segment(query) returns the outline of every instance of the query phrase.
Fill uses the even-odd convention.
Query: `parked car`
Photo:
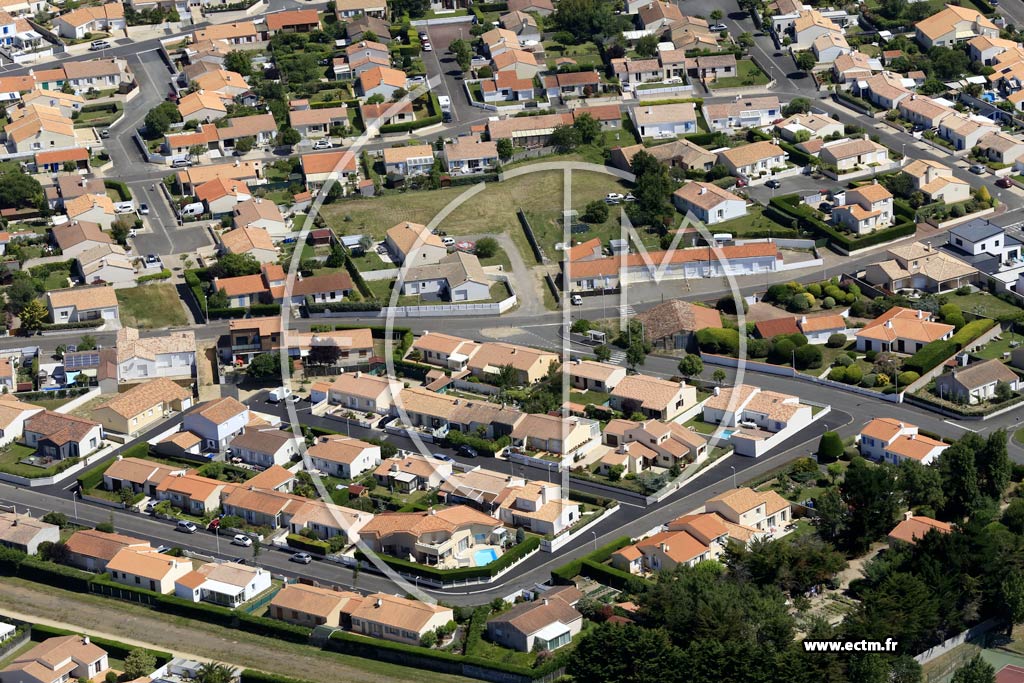
[[[447,462],[452,462],[455,460],[451,456],[441,453],[432,453],[432,457],[439,460]]]
[[[160,259],[158,255],[152,254],[148,254],[145,258],[145,263],[148,265],[154,265],[160,263]]]
[[[457,451],[458,454],[464,457],[472,458],[476,458],[478,454],[477,450],[470,446],[464,444],[459,447]]]
[[[314,150],[330,149],[334,146],[331,141],[327,139],[322,139],[316,141],[313,145]]]
[[[126,201],[124,202],[120,202],[114,205],[115,213],[118,214],[123,214],[134,213],[136,210],[134,203],[130,201]]]
[[[765,186],[771,189],[777,189],[781,187],[781,183],[777,180],[772,179],[766,182]]]
[[[979,175],[986,173],[986,166],[979,164],[972,164],[969,170],[973,173]]]
[[[180,532],[191,534],[195,533],[197,530],[197,526],[193,523],[189,521],[185,520],[179,520],[176,525],[176,530]]]
[[[421,46],[422,50],[426,52],[431,52],[432,50],[433,52],[431,43],[428,41],[422,41]]]
[[[636,197],[631,193],[627,193],[623,198],[625,202],[634,202],[636,201]]]
[[[238,534],[233,537],[231,542],[233,545],[237,545],[245,547],[250,547],[252,544],[252,540],[249,536],[242,534]]]
[[[104,128],[99,131],[99,137],[102,139],[108,139],[110,136],[110,132],[108,128]]]
[[[709,30],[715,32],[727,31],[729,27],[724,24],[720,23],[710,25]]]
[[[148,204],[144,203],[140,203],[138,213],[142,216],[149,215],[150,211]]]
[[[296,562],[304,564],[310,564],[312,561],[312,557],[309,553],[305,552],[294,553],[290,558],[289,557],[290,561]]]
[[[1013,186],[1013,182],[1007,177],[1003,177],[998,179],[995,183],[997,187],[1004,188],[1009,188]]]
[[[456,240],[451,237],[443,237],[442,242],[445,247],[451,247],[456,244]]]
[[[571,298],[571,302],[573,306],[578,306],[583,304],[583,300],[580,294],[573,294]]]
[[[112,46],[108,41],[104,40],[97,40],[91,42],[89,48],[90,51],[96,51],[108,49]]]

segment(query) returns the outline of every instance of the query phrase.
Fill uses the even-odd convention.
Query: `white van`
[[[186,205],[181,209],[180,216],[183,217],[193,217],[202,215],[205,210],[204,204],[200,202],[195,202]]]
[[[291,389],[287,387],[281,386],[270,391],[268,397],[268,401],[272,403],[278,403],[286,399],[293,394],[292,393]]]

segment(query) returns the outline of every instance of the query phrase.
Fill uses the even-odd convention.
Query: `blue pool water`
[[[720,438],[724,440],[729,440],[735,431],[736,430],[729,429],[725,429],[721,431]]]
[[[485,549],[474,551],[474,563],[476,567],[484,566],[496,560],[497,558],[497,552],[492,548]]]

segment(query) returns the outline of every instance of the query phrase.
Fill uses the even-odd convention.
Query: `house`
[[[86,101],[84,97],[73,93],[65,93],[61,91],[35,90],[21,97],[23,105],[40,105],[56,109],[63,117],[72,118],[76,112],[80,112]]]
[[[1022,251],[1021,243],[1013,237],[1006,234],[1004,229],[983,219],[975,219],[951,229],[947,235],[947,243],[942,248],[966,263],[986,272],[996,272],[1004,265],[1012,264],[1021,259]]]
[[[570,643],[582,629],[583,617],[573,606],[583,595],[573,585],[549,589],[532,602],[523,602],[487,621],[488,638],[493,643],[522,652],[552,651]]]
[[[321,138],[331,134],[332,129],[345,129],[349,126],[348,109],[347,104],[342,106],[319,108],[293,108],[288,114],[290,125],[294,128],[307,140]]]
[[[435,159],[432,145],[410,145],[398,147],[389,147],[383,150],[383,157],[386,173],[390,175],[413,176],[428,174],[433,168]]]
[[[257,197],[237,203],[233,210],[233,221],[235,228],[260,228],[272,235],[282,235],[290,231],[288,223],[283,217],[277,204],[272,201],[268,201]]]
[[[722,327],[721,316],[717,310],[703,306],[699,306],[679,299],[673,299],[636,314],[633,318],[641,322],[645,339],[655,347],[667,349],[691,349],[694,336],[701,329]]]
[[[75,270],[82,280],[90,284],[135,284],[136,271],[133,258],[129,256],[127,250],[119,245],[113,244],[100,244],[82,253],[77,258]]]
[[[537,21],[531,14],[517,10],[513,10],[500,16],[499,21],[501,27],[514,33],[521,42],[534,41],[540,41],[541,35]]]
[[[279,255],[278,250],[266,229],[258,227],[241,227],[220,234],[221,246],[225,253],[243,255],[248,254],[253,256],[257,262],[264,264],[277,262]]]
[[[935,378],[935,392],[947,400],[973,405],[985,402],[996,398],[998,385],[1005,384],[1015,393],[1024,386],[1020,377],[1012,370],[998,359],[990,360],[971,364],[966,367],[956,368]]]
[[[402,385],[386,378],[359,372],[342,374],[330,383],[316,383],[311,389],[311,401],[315,403],[325,399],[331,404],[362,413],[374,413],[384,415],[389,413],[393,404],[393,396],[402,389]]]
[[[412,103],[408,100],[400,102],[386,102],[378,104],[371,104],[365,103],[360,105],[360,116],[367,130],[378,132],[381,126],[405,124],[416,120]]]
[[[345,180],[355,180],[359,178],[358,161],[358,156],[349,150],[339,150],[330,152],[306,154],[300,155],[300,161],[303,171],[306,188],[314,192],[319,190],[329,180],[335,180],[342,185],[343,195],[346,191],[345,186]]]
[[[251,19],[247,21],[238,21],[229,23],[208,25],[193,32],[191,41],[193,45],[212,43],[218,47],[228,48],[255,44],[263,41],[263,36]]]
[[[837,83],[849,86],[854,82],[866,79],[883,70],[881,63],[877,58],[872,58],[857,50],[836,56],[832,64],[832,70],[833,80]]]
[[[716,513],[730,522],[773,534],[791,522],[792,516],[791,504],[772,490],[761,492],[748,488],[734,488],[710,498],[705,505],[706,511]]]
[[[178,102],[178,112],[184,121],[193,121],[207,123],[224,117],[227,113],[227,107],[222,97],[215,93],[200,90],[183,95]]]
[[[777,171],[787,168],[787,154],[782,148],[772,142],[766,141],[759,141],[738,147],[724,150],[719,153],[719,162],[728,168],[732,175],[746,179],[756,179],[766,175],[773,175]]]
[[[896,306],[872,321],[856,332],[856,346],[859,351],[894,352],[913,354],[932,341],[951,338],[954,330],[954,326],[932,321],[933,313]]]
[[[308,33],[319,29],[320,25],[319,15],[316,9],[296,9],[269,13],[265,17],[265,22],[268,33],[273,35],[279,32],[288,33]]]
[[[793,433],[811,423],[812,413],[811,406],[800,402],[799,397],[761,389],[750,385],[738,385],[731,388],[722,389],[703,404],[703,418],[705,422],[735,429],[730,439],[738,455],[760,456],[767,445],[758,443],[775,434]]]
[[[296,457],[301,455],[300,440],[292,431],[271,427],[267,428],[250,428],[234,438],[230,446],[230,457],[232,461],[238,460],[245,464],[264,469],[275,465],[283,467],[290,465]]]
[[[159,377],[135,385],[93,409],[92,414],[103,426],[104,430],[127,435],[137,434],[168,417],[171,412],[180,412],[191,407],[193,394],[168,378]]]
[[[62,255],[68,258],[76,258],[83,253],[97,246],[114,244],[114,240],[95,223],[76,221],[71,221],[55,226],[50,230],[55,244],[61,251]]]
[[[976,282],[979,276],[978,270],[942,250],[934,250],[930,244],[914,243],[906,246],[891,248],[888,252],[890,259],[873,264],[869,264],[865,271],[865,279],[868,283],[880,286],[891,292],[897,292],[904,289],[911,289],[928,292],[939,292],[955,290],[962,286]]]
[[[34,157],[37,170],[43,172],[56,173],[62,170],[66,164],[74,164],[77,171],[88,171],[90,167],[89,149],[79,147],[68,149],[36,152]],[[4,101],[0,97],[0,102]]]
[[[111,33],[124,30],[126,26],[124,7],[120,2],[112,2],[96,6],[83,6],[53,18],[53,25],[58,35],[64,38],[83,39],[90,33]]]
[[[534,100],[535,94],[534,82],[532,78],[520,78],[515,71],[503,71],[495,73],[490,79],[482,79],[479,83],[483,101],[487,103],[521,101],[525,102]]]
[[[610,407],[627,415],[639,412],[649,419],[670,420],[696,404],[696,388],[683,382],[675,382],[641,374],[624,377],[610,393],[609,402]]]
[[[538,76],[543,67],[537,60],[533,53],[518,49],[510,49],[494,56],[492,60],[492,68],[495,73],[510,72],[515,74],[518,79],[531,80]]]
[[[918,426],[890,418],[874,418],[863,427],[858,437],[858,448],[861,456],[877,461],[898,465],[904,460],[913,460],[925,466],[932,464],[949,445],[919,433]]]
[[[796,320],[798,331],[805,336],[810,344],[825,344],[832,335],[841,333],[845,336],[848,325],[845,317],[840,314],[827,314],[809,317],[805,315]]]
[[[939,136],[953,144],[957,151],[969,150],[979,145],[981,139],[999,131],[999,125],[989,118],[975,115],[968,116],[957,113],[942,120],[939,125]]]
[[[654,0],[638,8],[637,23],[639,29],[653,34],[657,34],[674,24],[683,21],[683,14],[677,5],[659,0]]]
[[[95,223],[105,230],[110,230],[116,219],[116,211],[112,201],[106,194],[84,194],[64,202],[64,211],[71,221],[82,221]]]
[[[363,98],[368,98],[374,95],[381,95],[387,102],[392,99],[395,91],[400,88],[405,89],[407,79],[405,73],[399,70],[388,67],[375,66],[360,74],[357,81],[359,95]]]
[[[353,43],[357,43],[363,41],[367,32],[376,37],[376,40],[382,42],[390,42],[392,38],[390,31],[390,23],[375,16],[363,14],[349,20],[346,26],[346,31],[348,39]]]
[[[955,114],[955,110],[931,98],[917,95],[912,95],[900,100],[898,107],[900,117],[920,127],[929,129],[937,128],[944,119]]]
[[[26,420],[42,411],[43,408],[18,400],[10,393],[6,395],[0,395],[0,446],[4,446],[22,438],[24,431],[24,424]],[[11,366],[12,376],[15,370]],[[12,362],[8,360],[8,366]]]
[[[588,360],[577,359],[571,362],[566,369],[570,377],[570,384],[574,387],[583,391],[592,391],[600,393],[609,393],[627,375],[624,367]]]
[[[58,109],[44,106],[40,104],[34,104],[7,112],[11,122],[4,126],[7,148],[13,154],[30,154],[46,149],[55,149],[74,148],[78,142],[72,120],[64,117]]]
[[[362,527],[360,534],[371,551],[431,566],[441,567],[474,566],[476,550],[481,546],[499,551],[506,533],[502,524],[488,515],[463,504],[424,512],[387,512],[376,515]]]
[[[627,147],[615,147],[610,150],[611,164],[617,168],[628,171],[632,170],[632,158],[640,151],[644,151],[667,165],[685,170],[696,170],[709,171],[717,161],[717,154],[703,148],[686,139],[680,139],[663,144],[659,144],[649,148],[640,144]]]
[[[37,450],[38,455],[48,460],[60,460],[71,458],[86,457],[101,447],[104,436],[102,425],[91,420],[46,410],[30,417],[25,421],[23,438],[26,445]]]
[[[120,59],[90,59],[92,60],[72,61],[63,62],[63,82],[60,87],[69,87],[74,94],[82,95],[89,93],[120,88],[123,83],[130,81],[130,73],[124,60]]]
[[[92,572],[99,573],[107,572],[107,564],[121,549],[128,548],[138,551],[152,550],[149,543],[140,539],[120,534],[103,532],[92,529],[83,529],[74,532],[65,543],[65,548],[67,552],[67,564]]]
[[[203,439],[204,448],[215,451],[224,451],[230,444],[232,439],[243,432],[250,419],[249,408],[230,396],[198,404],[185,415],[182,424],[183,430],[192,432]]]
[[[203,601],[233,609],[263,593],[271,588],[271,574],[265,569],[236,562],[210,562],[201,565],[195,570],[176,580],[174,590],[175,596],[195,603]]]
[[[471,174],[485,172],[497,165],[499,158],[495,141],[484,142],[468,137],[456,138],[454,143],[444,142],[444,159],[450,174]]]
[[[844,35],[837,32],[829,32],[815,38],[812,44],[812,49],[818,63],[831,64],[840,56],[852,52],[852,49]]]
[[[582,454],[600,442],[600,433],[599,422],[585,418],[573,417],[566,418],[545,414],[526,414],[514,427],[511,434],[513,445],[534,451],[558,454],[564,456]]]
[[[663,531],[655,534],[631,546],[642,555],[642,565],[647,571],[656,572],[663,570],[670,571],[679,566],[694,566],[703,561],[712,559],[712,553],[711,548],[686,531]]]
[[[666,469],[680,468],[690,463],[703,461],[707,453],[707,440],[702,436],[683,427],[675,422],[665,422],[654,420],[626,424],[615,440],[618,447],[617,451],[641,459],[640,470],[656,466]]]
[[[719,55],[697,56],[694,61],[695,66],[688,69],[691,73],[695,72],[698,77],[706,83],[716,81],[720,78],[729,78],[736,77],[738,72],[735,54],[730,54]]]
[[[942,201],[949,204],[965,201],[970,198],[971,188],[967,182],[956,177],[950,168],[938,162],[922,159],[912,161],[903,167],[903,172],[910,176],[914,182],[915,189],[921,191],[929,202],[935,202]]]
[[[1024,154],[1024,139],[1000,131],[984,135],[978,140],[977,147],[982,150],[990,161],[1010,165]]]
[[[945,9],[915,24],[915,38],[926,50],[937,46],[950,47],[965,42],[978,36],[993,38],[999,38],[999,29],[993,22],[976,9],[947,4]]]
[[[509,366],[515,369],[514,382],[518,385],[528,385],[538,382],[546,376],[551,365],[560,362],[557,354],[528,347],[496,342],[488,342],[480,345],[468,360],[467,367],[473,375],[479,378],[492,378],[500,374],[502,367]]]
[[[375,468],[381,464],[381,450],[379,445],[374,445],[355,438],[338,434],[319,437],[317,441],[307,449],[307,454],[315,468],[326,475],[342,479],[355,479],[365,472]]]
[[[350,591],[334,590],[301,583],[286,584],[273,597],[268,608],[268,613],[271,617],[294,624],[311,628],[319,625],[334,626],[351,625],[342,622],[348,620],[354,606],[362,601],[362,595]]]
[[[20,514],[16,512],[0,512],[0,546],[20,551],[30,555],[37,555],[40,544],[47,542],[54,543],[60,543],[60,529],[55,525],[40,521],[27,514]]]
[[[746,201],[742,198],[713,184],[700,181],[691,181],[674,192],[672,196],[673,203],[679,211],[685,214],[692,214],[701,222],[707,225],[714,225],[747,215]]]
[[[190,79],[191,84],[199,90],[216,94],[228,100],[233,100],[246,94],[249,90],[249,86],[242,75],[236,72],[215,68],[196,75]]]
[[[439,237],[427,229],[424,225],[405,221],[394,226],[386,232],[385,243],[396,263],[413,266],[438,264],[449,253]]]
[[[58,209],[63,208],[64,203],[85,195],[105,195],[106,189],[102,178],[84,176],[76,171],[69,173],[61,173],[53,178],[54,184],[44,188],[47,201],[52,209]]]
[[[659,59],[654,58],[644,59],[614,58],[611,62],[614,76],[619,79],[623,88],[634,88],[644,83],[662,82],[664,78],[664,69]]]
[[[551,0],[510,0],[508,7],[510,11],[517,11],[527,13],[535,13],[541,16],[550,16],[554,11],[554,7]]]
[[[997,37],[991,37],[982,35],[973,38],[968,41],[968,54],[972,62],[980,62],[988,67],[995,63],[997,57],[1005,52],[1019,49],[1018,44],[1012,40],[1008,40]]]
[[[196,187],[193,192],[196,199],[204,203],[208,212],[213,216],[219,216],[232,213],[236,205],[252,198],[247,185],[243,182],[234,180],[225,180],[219,177],[215,178]]]
[[[481,344],[462,338],[436,332],[425,331],[412,345],[410,352],[418,355],[424,362],[454,370],[461,370],[466,368],[470,357],[478,351]]]
[[[16,653],[6,668],[0,671],[0,680],[4,683],[62,683],[69,680],[80,679],[89,680],[102,678],[105,673],[109,671],[109,661],[107,652],[91,642],[88,636],[78,635],[68,635],[49,638],[21,654]]]
[[[424,456],[417,453],[404,453],[382,461],[374,471],[374,477],[378,484],[391,490],[407,492],[437,488],[453,471],[451,463]],[[403,390],[403,403],[405,403],[405,394],[411,390]]]
[[[181,155],[194,153],[196,148],[219,152],[223,155],[230,156],[239,140],[250,138],[255,149],[263,149],[272,143],[278,133],[274,117],[269,114],[253,114],[255,115],[224,119],[228,123],[219,127],[215,125],[201,123],[196,130],[165,135],[164,148],[169,155]],[[220,165],[217,172],[206,171],[209,175],[203,174],[202,182],[219,176],[226,180],[239,180],[250,175],[246,171],[259,169],[261,161],[236,162]],[[196,168],[189,169],[191,175],[196,176]]]
[[[803,138],[812,139],[824,139],[834,136],[842,136],[844,132],[844,125],[840,122],[825,116],[811,113],[805,114],[796,114],[776,122],[774,128],[782,138],[790,142],[797,142],[804,141]]]
[[[865,99],[883,109],[895,109],[903,99],[912,96],[912,92],[907,88],[908,81],[888,71],[883,71],[877,74],[855,82],[852,87],[854,94]]]
[[[351,613],[351,628],[352,632],[414,646],[418,646],[422,637],[428,632],[433,631],[454,621],[454,611],[450,608],[383,593],[374,593],[363,598]]]
[[[192,560],[185,557],[176,557],[153,550],[136,550],[127,547],[118,551],[107,563],[107,571],[113,581],[131,587],[140,588],[162,594],[171,594],[174,590],[175,582],[193,570]]]
[[[388,15],[387,4],[381,0],[338,0],[335,8],[336,16],[340,19],[344,19],[356,17],[363,15],[380,19],[387,19]]]
[[[871,167],[886,169],[889,165],[888,149],[880,144],[869,139],[865,133],[864,138],[856,139],[842,139],[825,143],[818,152],[821,162],[837,169],[838,174],[860,170],[865,170]]]
[[[726,132],[736,129],[756,127],[764,127],[772,124],[781,114],[781,106],[777,96],[750,97],[739,96],[732,102],[713,104],[705,104],[703,108],[704,116],[712,131],[719,131]]]
[[[265,303],[271,303],[275,298],[271,292],[267,283],[262,275],[246,275],[226,278],[215,278],[213,283],[216,290],[223,293],[227,298],[229,308],[248,308],[254,304]],[[267,265],[277,265],[275,264],[263,264]]]
[[[952,525],[926,516],[908,513],[907,517],[903,520],[887,535],[891,548],[903,544],[913,545],[932,531],[941,534],[948,534],[952,532]]]
[[[873,183],[850,189],[845,193],[846,203],[834,208],[831,216],[833,223],[859,235],[865,234],[888,227],[894,223],[893,195],[881,184]]]
[[[559,126],[573,124],[572,115],[559,113],[524,117],[513,117],[504,119],[488,121],[487,126],[488,135],[492,144],[501,139],[510,139],[515,146],[525,148],[540,147],[547,144],[553,131]]]
[[[312,276],[295,280],[291,292],[291,305],[300,305],[308,301],[313,304],[334,303],[342,301],[356,288],[350,276],[347,272],[335,272],[327,274]]]
[[[491,283],[484,272],[476,256],[461,251],[457,251],[444,257],[435,264],[413,266],[405,270],[400,277],[402,296],[418,296],[423,300],[443,300],[455,303],[489,300]]]
[[[179,476],[185,474],[187,469],[180,467],[174,467],[146,459],[117,456],[114,462],[104,471],[103,478],[104,488],[109,491],[117,491],[121,489],[129,489],[136,493],[143,493],[151,497],[156,497],[156,488],[165,478]]]
[[[171,332],[158,336],[140,338],[138,329],[129,327],[123,327],[117,332],[116,343],[116,378],[119,383],[128,383],[147,380],[156,377],[179,379],[191,379],[195,373],[196,343],[194,333],[190,331]]]
[[[817,10],[810,9],[800,11],[790,30],[793,40],[793,49],[798,50],[806,50],[811,49],[817,39],[824,36],[837,34],[842,37],[842,28]]]
[[[543,83],[548,99],[552,101],[556,99],[565,100],[571,98],[587,97],[599,93],[600,89],[600,79],[597,71],[581,71],[577,72],[561,72],[543,77]]]
[[[166,477],[156,486],[156,499],[161,500],[167,500],[173,506],[188,514],[202,516],[217,509],[226,486],[223,482],[198,475],[190,471],[182,475]]]
[[[491,58],[508,51],[516,49],[521,49],[522,46],[518,38],[512,31],[501,28],[495,28],[483,33],[480,37],[480,42],[484,52],[485,56]]]
[[[696,113],[694,104],[690,102],[677,104],[655,105],[640,105],[629,110],[630,116],[637,131],[644,138],[666,138],[696,132],[697,128]]]

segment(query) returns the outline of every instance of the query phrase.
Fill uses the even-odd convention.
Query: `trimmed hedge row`
[[[381,303],[369,302],[340,302],[338,303],[325,303],[305,304],[306,311],[311,314],[335,312],[369,312],[380,311],[382,307]]]
[[[904,364],[903,368],[922,374],[934,368],[939,364],[964,348],[980,336],[991,329],[996,324],[993,319],[981,318],[965,325],[948,340],[936,340],[925,345],[908,359]]]
[[[820,235],[847,251],[853,251],[873,246],[911,235],[916,232],[916,225],[912,220],[881,230],[874,232],[862,237],[852,238],[842,233],[816,217],[810,208],[799,204],[799,197],[795,195],[771,198],[769,205],[781,213],[789,216],[797,221],[797,225],[800,229]],[[905,208],[894,201],[894,211],[899,216],[905,216]]]
[[[92,574],[75,568],[44,561],[13,549],[0,548],[0,575],[15,576],[56,588],[60,588],[76,592],[89,592],[89,581],[93,578]]]
[[[163,666],[173,658],[173,653],[128,645],[124,643],[90,635],[89,637],[91,642],[105,650],[112,659],[125,660],[130,652],[141,649],[147,652],[155,658],[158,666]],[[41,624],[31,624],[32,639],[37,640],[72,635],[81,635],[81,631],[74,631]]]
[[[142,284],[146,282],[152,281],[169,279],[172,275],[171,271],[167,269],[163,269],[158,273],[142,276],[136,279],[137,284]]]
[[[961,350],[976,339],[989,330],[996,324],[994,320],[986,318],[979,318],[965,325],[952,336],[950,340],[957,345],[957,351]]]
[[[111,189],[118,193],[120,201],[125,202],[132,200],[132,195],[130,190],[124,182],[113,179],[106,179],[103,181],[105,189]]]
[[[239,683],[310,683],[309,681],[272,674],[267,673],[250,669],[245,669],[240,674]]]
[[[326,542],[307,538],[298,534],[287,534],[286,541],[289,547],[321,555],[326,555],[329,551],[329,547]]]
[[[54,331],[63,330],[86,329],[93,329],[101,326],[107,322],[103,319],[92,320],[64,323],[48,323],[40,326],[40,331]]]
[[[581,574],[584,562],[588,561],[596,563],[607,561],[614,552],[632,543],[632,539],[628,536],[623,536],[579,558],[572,560],[551,572],[554,583],[567,584],[572,583],[574,577]]]
[[[482,567],[468,567],[444,570],[384,555],[377,556],[393,569],[415,575],[440,581],[455,581],[476,578],[492,577],[523,557],[540,548],[540,538],[536,536],[527,536],[525,540],[507,551],[496,560]],[[360,560],[367,560],[366,555],[360,551],[356,551],[356,558]]]

